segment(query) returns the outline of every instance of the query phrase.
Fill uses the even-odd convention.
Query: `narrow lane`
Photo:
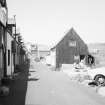
[[[97,94],[93,90],[88,87],[83,86],[83,85],[78,84],[70,80],[68,76],[62,72],[55,71],[51,71],[46,65],[42,65],[41,63],[36,63],[38,64],[34,64],[33,69],[30,69],[30,73],[29,78],[27,91],[26,98],[26,105],[105,105],[105,99],[100,96]]]

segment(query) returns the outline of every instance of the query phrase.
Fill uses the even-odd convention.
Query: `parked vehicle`
[[[100,67],[102,68],[97,68],[88,70],[88,73],[91,78],[96,82],[99,84],[97,85],[105,86],[105,67]]]

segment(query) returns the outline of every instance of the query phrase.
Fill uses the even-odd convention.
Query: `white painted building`
[[[7,54],[6,53],[7,61],[6,59],[7,63],[6,61],[7,67],[7,76],[12,76],[12,75],[14,72],[14,57],[12,49],[12,43],[14,39],[12,35],[8,32],[7,33],[7,46],[6,50]]]
[[[50,65],[55,67],[56,65],[56,49],[52,49],[51,48],[50,53],[47,57],[46,55],[46,64],[50,64]]]

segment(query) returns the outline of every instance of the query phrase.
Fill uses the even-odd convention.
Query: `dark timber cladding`
[[[88,48],[86,44],[84,42],[79,36],[73,28],[70,29],[70,30],[62,39],[56,46],[56,66],[57,68],[60,67],[61,64],[73,64],[75,60],[74,61],[75,56],[79,56],[80,58],[80,55],[87,55],[88,53]]]

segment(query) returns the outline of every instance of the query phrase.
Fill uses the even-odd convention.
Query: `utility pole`
[[[16,15],[14,15],[15,27],[15,41],[16,39]]]

